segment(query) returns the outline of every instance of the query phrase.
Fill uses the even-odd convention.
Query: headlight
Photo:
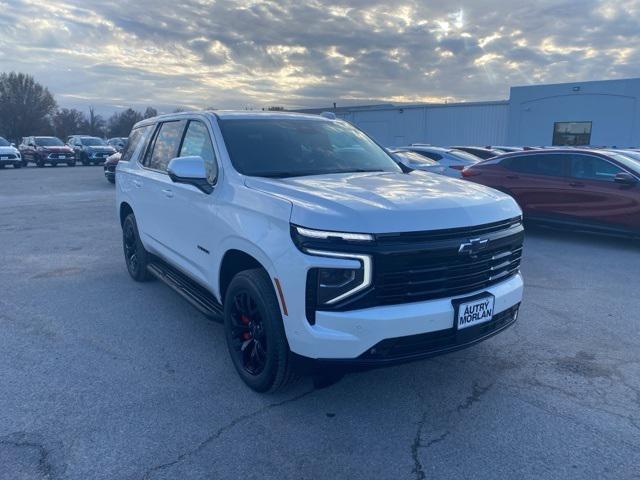
[[[338,239],[348,241],[373,241],[373,237],[371,234],[361,233],[340,232],[317,230],[296,226],[295,229],[299,235],[312,239],[322,239],[320,240]]]
[[[310,270],[309,274],[307,287],[316,292],[315,301],[318,306],[335,304],[367,288],[371,285],[372,273],[372,264],[370,256],[357,254],[337,252],[331,252],[315,250],[307,250],[308,254],[334,258],[338,258],[354,260],[360,263],[360,268],[315,268]]]

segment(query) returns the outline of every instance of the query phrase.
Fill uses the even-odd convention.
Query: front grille
[[[457,296],[486,288],[507,278],[518,272],[522,253],[522,241],[514,239],[506,244],[502,242],[493,245],[489,244],[488,248],[475,256],[458,254],[459,244],[451,248],[379,255],[376,264],[375,284],[376,296],[380,304],[394,304]]]
[[[3,159],[5,159],[12,160],[17,158],[17,155],[15,154],[0,154],[0,158]]]
[[[371,255],[373,262],[373,278],[372,287],[335,305],[316,305],[315,284],[307,277],[307,318],[313,321],[312,313],[317,309],[326,310],[350,310],[423,301],[461,296],[477,292],[504,281],[518,273],[521,261],[524,232],[520,217],[504,221],[465,228],[403,233],[375,234],[375,241],[368,245],[332,246],[333,251],[351,251],[355,253]],[[459,253],[461,245],[476,239],[483,241],[483,248],[472,254]],[[305,248],[329,249],[325,246],[304,244]]]
[[[53,160],[65,160],[72,157],[72,155],[71,154],[67,154],[51,153],[53,154],[49,154],[47,158]]]

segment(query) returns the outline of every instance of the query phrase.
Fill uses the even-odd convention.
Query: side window
[[[566,157],[564,154],[536,154],[532,155],[523,155],[503,160],[503,164],[509,169],[520,173],[527,174],[545,176],[555,176],[559,177],[564,176],[564,168]]]
[[[173,121],[161,123],[148,159],[148,163],[146,162],[147,158],[145,158],[145,163],[149,168],[165,172],[169,162],[176,157],[179,146],[185,126],[185,120]]]
[[[179,156],[200,156],[204,160],[207,173],[207,179],[210,184],[215,184],[218,173],[218,169],[215,154],[209,133],[205,124],[199,121],[190,121],[183,141]]]
[[[129,137],[126,147],[122,153],[121,157],[121,161],[130,161],[134,155],[138,155],[142,145],[144,144],[149,132],[151,131],[151,125],[139,127],[132,130]]]
[[[587,180],[613,181],[616,174],[623,172],[623,170],[615,165],[601,158],[589,155],[583,155],[573,154],[571,160],[570,177]]]

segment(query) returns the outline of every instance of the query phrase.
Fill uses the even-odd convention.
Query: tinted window
[[[589,155],[572,155],[570,171],[570,176],[574,178],[589,180],[614,181],[614,177],[617,173],[621,173],[623,170],[611,163],[601,158]]]
[[[564,176],[564,164],[567,156],[563,154],[537,154],[535,155],[524,155],[503,160],[502,164],[510,169],[520,173],[547,176]]]
[[[141,127],[136,128],[131,131],[127,145],[125,149],[122,154],[121,161],[129,161],[135,155],[139,155],[139,152],[148,134],[151,130],[151,125],[147,126]]]
[[[35,137],[35,144],[38,146],[60,146],[64,145],[62,141],[55,137]]]
[[[252,118],[250,119],[226,119],[219,122],[227,149],[234,167],[238,171],[246,175],[272,177],[285,177],[366,171],[401,172],[400,168],[385,151],[371,140],[363,133],[345,122],[307,119]]]
[[[162,123],[155,139],[154,145],[149,157],[145,163],[149,168],[165,172],[169,162],[178,155],[177,153],[186,121],[182,120]]]
[[[554,125],[553,140],[553,146],[574,145],[589,145],[591,136],[592,122],[556,122]]]
[[[0,138],[0,146],[9,146],[10,144],[5,138],[1,137]]]
[[[204,160],[207,173],[207,179],[211,184],[215,183],[218,174],[214,150],[212,144],[209,133],[204,123],[197,121],[190,121],[183,142],[179,156],[200,156]]]
[[[424,157],[432,160],[437,161],[442,160],[443,156],[437,153],[425,151],[416,151],[414,152]]]

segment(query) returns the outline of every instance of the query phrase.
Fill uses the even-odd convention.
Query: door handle
[[[133,180],[133,182],[132,182],[136,187],[141,188],[142,186],[142,182],[138,180]]]
[[[584,184],[580,182],[570,182],[569,185],[573,187],[584,187]]]
[[[174,196],[172,190],[168,189],[163,189],[162,191],[166,197],[171,198]]]

